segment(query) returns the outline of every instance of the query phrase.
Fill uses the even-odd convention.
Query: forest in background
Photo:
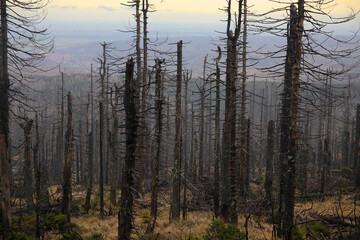
[[[101,54],[88,53],[80,56],[80,52],[95,50],[92,44],[79,50],[79,60],[75,50],[68,50],[66,60],[57,55],[45,61],[45,66],[58,62],[56,67],[44,72],[42,59],[50,53],[54,45],[46,30],[39,30],[35,23],[43,17],[38,13],[46,7],[46,1],[6,0],[1,2],[0,120],[1,204],[2,219],[0,231],[3,239],[308,239],[356,239],[360,237],[359,221],[360,153],[360,101],[358,36],[339,36],[327,27],[356,20],[357,11],[342,18],[329,16],[327,10],[335,1],[311,1],[281,2],[280,7],[263,14],[253,14],[246,0],[224,2],[224,29],[217,40],[195,40],[193,46],[189,39],[168,40],[149,37],[148,28],[155,7],[147,0],[134,0],[122,4],[134,10],[135,28],[127,30],[130,41],[112,44],[104,42],[98,44]],[[256,41],[262,34],[266,34],[262,41]],[[276,43],[262,44],[277,39]]]

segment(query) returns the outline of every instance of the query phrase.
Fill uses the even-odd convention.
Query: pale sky
[[[48,13],[46,22],[57,37],[61,34],[69,36],[69,32],[75,32],[76,35],[86,31],[88,33],[92,31],[99,35],[96,31],[101,31],[105,34],[111,30],[124,29],[129,25],[134,26],[133,9],[120,5],[127,2],[125,0],[52,0],[48,8]],[[155,6],[156,12],[149,13],[149,30],[162,32],[165,30],[174,31],[180,29],[184,32],[194,31],[195,33],[198,29],[209,32],[216,30],[223,30],[224,23],[219,20],[225,19],[226,15],[218,8],[223,8],[226,4],[226,0],[148,0]],[[360,0],[336,0],[337,6],[332,10],[332,14],[348,14],[350,7],[356,10],[360,10]],[[248,0],[248,5],[253,5],[251,11],[261,13],[280,6],[267,0]],[[350,29],[360,25],[359,16],[356,21],[340,29],[343,31],[349,31]]]
[[[127,3],[123,0],[52,0],[52,1],[49,7],[49,13],[48,18],[57,19],[67,18],[92,21],[93,20],[108,20],[127,21],[132,11],[121,5],[121,3]],[[206,21],[208,17],[212,16],[214,17],[224,15],[218,10],[226,5],[226,0],[150,0],[149,2],[154,4],[157,12],[151,14],[154,19],[159,20],[175,22],[178,21]],[[335,0],[338,6],[334,8],[333,13],[338,14],[347,14],[349,6],[360,11],[360,0]],[[262,12],[270,10],[276,5],[268,0],[248,0],[248,5],[253,5],[252,10],[255,11]],[[189,15],[194,19],[188,19]],[[199,18],[195,16],[199,14]],[[203,16],[205,19],[201,20]]]

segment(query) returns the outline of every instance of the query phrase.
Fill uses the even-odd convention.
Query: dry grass
[[[188,212],[186,221],[169,221],[169,211],[170,207],[169,200],[169,196],[162,194],[159,200],[159,209],[155,233],[159,233],[162,239],[189,239],[190,235],[192,239],[201,239],[209,225],[213,219],[213,215],[211,210],[207,211]],[[117,216],[110,216],[100,217],[98,209],[86,214],[72,217],[72,222],[80,226],[84,236],[89,236],[94,232],[102,233],[107,240],[117,239],[117,235],[118,221]],[[301,203],[296,204],[295,209],[295,215],[298,221],[309,220],[315,214],[322,214],[335,215],[339,209],[339,197],[326,198],[326,201],[321,201]],[[248,228],[250,239],[258,240],[269,239],[277,239],[272,237],[272,233],[273,225],[265,221],[270,217],[261,217],[251,216],[248,223]],[[135,230],[134,235],[140,234],[145,234],[146,224],[142,223],[141,214],[145,211],[150,211],[149,207],[150,196],[146,195],[143,200],[137,200],[135,211]],[[354,196],[342,196],[341,203],[341,209],[344,215],[354,212]],[[240,216],[238,226],[241,231],[245,231],[245,216]],[[85,193],[81,191],[73,193],[78,197]],[[356,211],[360,212],[360,207],[356,207]],[[105,197],[109,196],[106,192]]]

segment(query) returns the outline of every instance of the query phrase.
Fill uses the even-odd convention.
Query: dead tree
[[[1,184],[2,234],[3,239],[10,238],[12,229],[11,218],[10,191],[10,176],[11,174],[9,150],[10,145],[9,126],[9,120],[10,98],[14,102],[19,101],[19,98],[12,98],[12,93],[16,93],[16,95],[23,95],[18,91],[12,91],[17,86],[25,84],[24,78],[27,78],[22,72],[27,70],[32,71],[42,69],[39,65],[44,57],[52,48],[53,42],[45,37],[48,33],[47,29],[36,26],[44,19],[43,8],[47,5],[48,1],[27,1],[23,0],[15,1],[1,0],[0,3],[0,67],[0,154]],[[22,104],[20,100],[19,104]]]
[[[24,135],[24,170],[24,195],[27,206],[27,213],[32,214],[34,209],[33,192],[33,181],[32,172],[33,168],[31,166],[31,132],[33,125],[33,120],[29,119],[26,117],[24,117],[24,122],[19,126],[23,129]]]
[[[152,177],[151,200],[151,215],[153,219],[152,223],[148,230],[149,232],[153,232],[154,230],[157,218],[157,212],[158,206],[157,202],[158,196],[159,172],[160,162],[161,142],[162,136],[162,121],[163,99],[163,94],[161,74],[162,73],[161,66],[161,62],[157,57],[155,67],[156,71],[155,82],[156,86],[155,87],[155,122],[155,156],[154,163],[152,171]]]
[[[272,119],[268,124],[267,142],[266,163],[265,185],[265,191],[266,195],[265,197],[268,202],[272,202],[272,194],[273,174],[273,168],[274,148],[275,140],[274,133],[275,123]]]
[[[118,103],[118,89],[116,85],[115,86],[115,103],[112,107],[112,111],[113,123],[111,136],[111,152],[110,173],[110,203],[110,207],[109,214],[112,215],[114,211],[116,204],[116,186],[118,178],[118,172],[119,166],[117,146],[118,144],[118,117],[116,109],[116,107]]]
[[[356,118],[356,126],[355,145],[354,164],[354,173],[355,185],[359,190],[360,184],[360,104],[357,105]]]
[[[137,146],[137,131],[138,127],[137,108],[136,102],[138,97],[138,92],[136,88],[136,81],[134,81],[134,64],[132,58],[126,62],[125,90],[124,97],[124,104],[126,119],[125,128],[126,126],[126,147],[125,164],[123,173],[120,206],[120,210],[118,216],[119,221],[118,230],[118,240],[131,240],[131,231],[133,227],[132,223],[133,219],[133,206],[134,196],[135,178],[134,174],[135,170],[135,154]]]
[[[91,77],[90,75],[91,81],[91,91],[88,97],[88,104],[87,117],[89,114],[89,107],[91,108],[90,111],[90,120],[91,118],[90,127],[90,132],[88,132],[88,153],[87,157],[88,157],[87,178],[86,195],[85,206],[85,210],[87,213],[90,209],[90,203],[93,184],[93,173],[94,151],[94,140],[93,142],[94,136],[94,116],[93,95],[93,83],[92,64],[91,67]],[[89,119],[87,119],[87,122],[89,122]],[[88,129],[89,131],[89,127],[87,127]]]
[[[202,79],[203,83],[201,88],[199,89],[201,97],[200,102],[201,102],[200,111],[200,127],[199,132],[200,136],[199,145],[199,155],[198,170],[198,174],[199,182],[202,182],[203,178],[204,158],[204,140],[205,120],[205,97],[206,71],[207,57],[206,55],[204,59],[203,72],[203,77]]]
[[[188,84],[192,77],[192,72],[187,70],[184,74],[185,89],[184,100],[185,102],[183,123],[184,127],[184,140],[185,138],[183,150],[184,162],[184,171],[183,190],[184,188],[183,197],[182,214],[183,220],[186,220],[187,208],[187,183],[189,175],[188,169],[189,169],[188,148]]]
[[[215,145],[214,178],[214,213],[215,217],[219,217],[220,213],[220,175],[219,177],[220,169],[220,165],[219,165],[221,157],[220,150],[220,105],[221,101],[220,92],[220,86],[221,82],[220,75],[220,69],[219,64],[222,54],[221,49],[218,45],[218,56],[216,60],[216,98],[215,121]]]
[[[223,166],[225,167],[224,172],[226,174],[223,178],[227,179],[224,183],[222,195],[222,216],[226,221],[230,220],[232,223],[236,224],[238,220],[237,209],[238,187],[237,178],[238,170],[237,172],[236,149],[235,141],[236,137],[236,99],[237,83],[238,61],[238,43],[241,30],[241,17],[243,0],[240,0],[238,4],[238,16],[235,20],[235,31],[230,30],[232,21],[231,0],[229,0],[228,5],[226,9],[227,13],[227,26],[226,30],[227,38],[226,81],[225,117],[223,141],[224,147]]]
[[[247,0],[243,0],[244,4],[243,34],[242,51],[242,74],[241,101],[241,105],[240,128],[240,159],[239,180],[240,178],[239,187],[239,196],[243,201],[247,194],[247,190],[246,188],[249,184],[244,181],[249,179],[245,177],[246,173],[246,161],[247,157],[246,144],[246,132],[247,127],[246,118],[246,98],[247,100],[246,92],[247,70],[247,12]]]
[[[33,160],[35,176],[35,194],[36,204],[35,208],[36,220],[36,240],[40,240],[41,234],[40,217],[41,201],[42,203],[41,194],[41,167],[39,159],[39,150],[40,138],[39,133],[38,118],[36,114],[35,119],[35,135],[36,141],[33,147]]]
[[[295,177],[296,169],[295,164],[297,145],[297,129],[298,125],[299,95],[300,79],[302,56],[303,41],[304,21],[304,0],[299,0],[297,12],[293,4],[290,8],[291,14],[290,24],[291,26],[293,21],[295,29],[290,29],[290,38],[293,38],[294,44],[294,52],[289,53],[294,56],[290,57],[291,65],[291,97],[290,120],[290,140],[289,153],[287,157],[287,175],[286,179],[287,185],[284,196],[284,216],[283,227],[284,239],[291,240],[292,238],[292,231],[294,219],[295,191]],[[294,31],[294,36],[292,36],[292,31]]]
[[[72,181],[72,170],[73,140],[72,117],[72,96],[70,92],[69,91],[67,96],[68,102],[68,113],[66,137],[65,152],[64,172],[63,177],[64,181],[63,188],[62,211],[62,213],[66,215],[67,217],[67,222],[70,222],[71,212],[70,213],[71,205],[71,201],[72,187],[71,189]]]
[[[173,180],[172,194],[171,213],[171,219],[175,220],[179,220],[180,216],[180,187],[181,179],[180,181],[181,167],[181,95],[182,73],[182,47],[183,43],[181,41],[177,43],[177,68],[176,91],[176,104],[175,127],[175,136],[174,157]]]
[[[147,83],[148,71],[148,19],[149,5],[148,0],[142,0],[143,34],[143,65],[142,69],[138,67],[137,70],[142,72],[139,77],[138,84],[140,84],[140,76],[141,78],[141,115],[140,120],[141,122],[139,130],[139,159],[138,163],[139,179],[139,191],[142,196],[144,194],[145,182],[145,178],[146,174],[145,167],[147,164],[147,137],[148,133],[147,122],[147,112],[148,114],[147,105],[147,99],[149,88],[149,84]],[[140,65],[141,58],[139,63]],[[137,51],[138,54],[138,48]]]
[[[348,90],[347,93],[345,97],[345,109],[344,120],[343,133],[342,152],[342,164],[340,164],[344,167],[349,167],[349,155],[350,135],[349,129],[350,113],[350,106],[349,108],[350,102],[351,93],[350,88],[351,90],[350,81],[350,77],[349,79],[349,84],[347,87]]]
[[[100,144],[100,153],[99,172],[100,170],[99,176],[99,180],[100,202],[100,215],[103,216],[104,214],[104,160],[106,152],[106,147],[105,149],[106,143],[106,135],[104,130],[105,124],[104,119],[106,112],[104,112],[104,104],[108,104],[105,101],[105,81],[107,69],[106,67],[107,65],[107,45],[108,44],[105,43],[101,44],[101,45],[103,49],[102,59],[100,59],[100,65],[99,72],[101,84],[101,89],[99,105],[99,118],[100,130],[99,134],[100,140],[99,146]]]
[[[2,235],[4,239],[8,238],[12,229],[11,216],[10,193],[10,171],[9,144],[9,95],[10,85],[8,67],[8,34],[7,11],[7,0],[1,0],[0,5],[1,24],[0,35],[0,50],[1,54],[0,63],[0,145],[1,177],[1,191],[2,189],[1,198],[2,220]]]
[[[281,121],[280,126],[281,126],[280,141],[280,165],[279,198],[279,221],[278,219],[279,227],[279,234],[282,230],[284,210],[283,211],[284,204],[284,197],[285,195],[287,182],[286,181],[286,173],[288,169],[288,157],[290,154],[291,125],[291,108],[292,86],[292,66],[295,61],[295,39],[296,35],[295,31],[297,22],[297,17],[298,15],[296,6],[293,3],[290,8],[290,18],[288,26],[287,39],[287,48],[285,64],[284,85],[282,99]],[[287,235],[287,232],[282,232],[286,235]]]

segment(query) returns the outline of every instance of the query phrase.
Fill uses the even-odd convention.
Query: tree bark
[[[247,157],[246,146],[246,130],[247,126],[246,119],[246,102],[247,96],[246,96],[247,66],[247,0],[243,0],[244,4],[243,34],[243,38],[242,67],[242,77],[241,100],[241,106],[240,127],[241,131],[240,138],[240,159],[239,180],[240,178],[239,187],[239,196],[243,201],[247,194],[246,184],[245,182],[246,168],[246,161]]]
[[[117,113],[116,108],[118,101],[118,90],[116,84],[115,86],[115,103],[112,107],[113,124],[111,138],[111,151],[110,178],[110,208],[109,213],[111,216],[114,212],[116,204],[116,186],[118,179],[119,174],[118,172],[119,168],[118,153],[117,149],[118,141],[118,117]]]
[[[163,94],[161,74],[161,61],[158,59],[156,59],[156,73],[155,82],[156,86],[155,93],[155,107],[156,111],[155,116],[155,146],[156,150],[153,169],[152,170],[152,178],[151,201],[151,215],[153,219],[152,223],[150,227],[149,232],[153,232],[155,227],[157,217],[158,203],[157,205],[158,193],[159,174],[160,158],[161,147],[162,129],[162,121],[163,99]]]
[[[360,104],[357,105],[356,118],[356,128],[355,143],[355,147],[354,166],[354,174],[355,184],[356,188],[360,189]]]
[[[219,165],[221,157],[220,148],[220,106],[221,102],[220,91],[220,86],[221,82],[220,75],[220,70],[219,63],[221,59],[222,51],[221,53],[221,49],[218,45],[218,56],[216,60],[216,98],[215,121],[215,147],[214,180],[214,214],[216,218],[219,217],[220,213],[220,179],[219,172],[220,167]]]
[[[171,208],[171,219],[175,220],[179,220],[180,216],[180,190],[181,158],[181,95],[182,73],[182,47],[183,43],[181,41],[177,43],[177,71],[176,94],[176,104],[175,127],[175,137],[174,158],[173,181],[172,201]]]
[[[296,21],[295,26],[296,26],[295,31],[294,42],[295,46],[294,57],[294,61],[291,66],[292,69],[291,74],[292,85],[291,94],[291,99],[290,132],[291,130],[290,139],[290,146],[287,164],[288,164],[287,177],[286,181],[287,183],[287,188],[285,192],[285,196],[284,200],[285,204],[284,220],[283,224],[284,234],[284,239],[288,240],[292,240],[292,232],[294,221],[295,190],[295,179],[296,169],[295,164],[297,145],[297,136],[298,114],[299,102],[298,95],[299,97],[300,75],[301,71],[302,51],[303,42],[302,40],[304,28],[304,0],[298,0],[298,9],[297,16],[295,15],[292,17],[296,18],[291,20]]]
[[[10,236],[12,228],[11,215],[10,192],[10,171],[9,144],[9,91],[10,85],[9,81],[8,64],[8,44],[7,11],[7,0],[1,0],[0,4],[0,19],[1,23],[0,42],[0,52],[1,50],[0,63],[0,152],[1,174],[1,198],[2,220],[2,235],[5,240]]]
[[[72,96],[70,92],[69,92],[67,97],[68,99],[68,115],[67,124],[66,139],[65,152],[64,177],[63,193],[62,212],[64,214],[66,214],[67,218],[67,222],[70,222],[70,218],[71,214],[70,210],[71,208],[71,197],[72,191],[71,187],[72,181],[72,166],[73,144],[73,140],[72,117]]]
[[[91,114],[90,131],[88,134],[88,155],[87,180],[87,186],[86,195],[85,206],[85,210],[87,213],[90,209],[90,205],[91,197],[93,182],[93,172],[94,152],[94,140],[93,142],[94,134],[94,121],[93,123],[94,117],[93,96],[93,81],[92,68],[92,64],[91,66],[91,92],[89,98],[89,105],[91,105],[90,110]]]
[[[272,119],[268,124],[267,143],[266,160],[266,164],[265,185],[265,189],[266,197],[265,197],[268,202],[272,202],[272,194],[273,174],[273,167],[274,147],[274,141],[275,143],[274,132],[275,123]]]
[[[135,154],[137,146],[137,132],[138,124],[136,99],[138,98],[138,92],[136,88],[136,81],[134,81],[134,64],[132,59],[129,59],[126,64],[125,90],[124,97],[124,104],[126,119],[126,150],[124,171],[123,175],[120,208],[118,216],[119,221],[118,232],[118,240],[131,240],[131,231],[133,227],[132,223],[133,219],[133,206],[134,194],[135,178],[134,174],[135,168]]]
[[[33,120],[28,119],[24,116],[24,123],[20,125],[23,130],[24,134],[24,145],[25,143],[24,152],[24,195],[27,207],[27,213],[32,214],[34,210],[33,192],[33,182],[31,162],[31,132],[33,124]]]

